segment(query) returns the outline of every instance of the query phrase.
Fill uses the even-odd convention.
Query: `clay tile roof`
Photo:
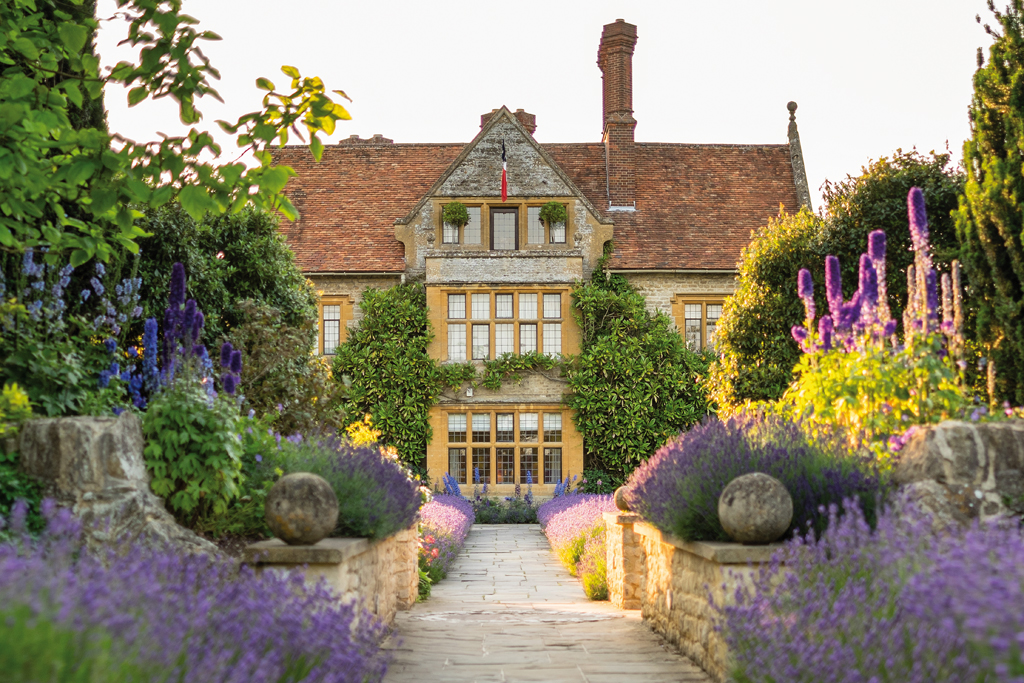
[[[617,212],[605,214],[615,222],[612,269],[734,269],[752,231],[778,214],[780,204],[789,212],[797,211],[798,205],[788,145],[712,145],[657,143],[636,143],[636,213]],[[386,139],[328,146],[319,165],[304,147],[288,147],[274,152],[276,162],[292,166],[300,175],[290,181],[286,191],[302,216],[297,223],[282,222],[282,229],[304,272],[400,272],[405,269],[404,246],[394,238],[394,223],[410,211],[464,148],[464,144],[391,144]],[[600,142],[541,145],[599,211],[607,207],[604,148]]]
[[[282,221],[281,228],[303,272],[400,272],[405,269],[404,246],[394,236],[394,221],[409,212],[463,148],[464,144],[392,144],[385,138],[379,143],[369,140],[326,146],[320,163],[315,162],[307,148],[298,146],[281,148],[273,152],[276,163],[291,166],[299,174],[286,186],[286,193],[301,214],[298,222]]]
[[[781,203],[789,213],[799,209],[788,145],[712,145],[655,143],[636,143],[636,213],[615,212],[608,214],[614,221],[615,252],[610,266],[615,269],[735,269],[742,248],[749,243],[751,231],[778,214]],[[555,144],[543,146],[598,208],[607,207],[605,180],[604,147],[600,144]]]

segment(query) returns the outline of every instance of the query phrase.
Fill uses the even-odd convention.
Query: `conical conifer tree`
[[[972,137],[964,144],[964,161],[967,173],[965,192],[955,216],[958,236],[962,246],[962,259],[970,284],[969,295],[977,308],[977,336],[995,367],[994,400],[1009,400],[1018,405],[1024,404],[1024,219],[1024,29],[1024,0],[1011,0],[1012,5],[1002,12],[996,10],[992,0],[987,4],[998,22],[998,27],[984,26],[994,39],[986,65],[979,49],[970,114]]]

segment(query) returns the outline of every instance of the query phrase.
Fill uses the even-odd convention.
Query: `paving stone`
[[[395,632],[386,644],[394,658],[384,683],[441,682],[449,683],[534,682],[611,683],[638,682],[709,683],[710,679],[697,667],[642,624],[638,611],[620,611],[609,603],[588,601],[578,581],[558,563],[538,525],[473,525],[450,577],[433,587],[431,599],[397,615]]]

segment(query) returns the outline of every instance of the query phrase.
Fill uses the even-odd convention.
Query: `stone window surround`
[[[495,486],[497,470],[497,448],[510,448],[514,450],[513,481],[500,483],[505,484],[517,483],[525,486],[527,482],[522,475],[521,457],[523,448],[536,448],[538,475],[533,481],[533,485],[556,484],[565,474],[566,453],[563,442],[567,421],[571,420],[570,412],[558,405],[532,405],[517,408],[489,405],[476,407],[464,406],[442,410],[442,423],[447,427],[450,415],[465,415],[467,424],[472,425],[472,414],[488,414],[490,424],[490,439],[485,442],[468,435],[465,441],[450,441],[446,430],[444,437],[447,464],[451,449],[464,449],[466,462],[465,479],[460,484],[473,485],[472,448],[485,448],[490,450],[490,484]],[[545,448],[557,448],[560,452],[560,477],[558,481],[544,482],[545,458]],[[497,441],[497,414],[514,414],[514,436],[512,441]],[[537,414],[538,426],[536,439],[525,441],[521,439],[520,414]],[[544,428],[544,416],[556,414],[562,418],[557,441],[547,439]]]
[[[559,349],[558,353],[562,353],[564,349],[566,315],[570,304],[569,288],[527,286],[523,287],[506,287],[466,288],[441,288],[440,293],[440,304],[443,308],[441,320],[444,322],[439,326],[438,335],[447,360],[461,362],[472,359],[472,325],[487,325],[489,330],[488,359],[494,359],[496,347],[496,324],[512,324],[514,332],[513,352],[519,355],[521,348],[521,324],[536,324],[536,351],[544,351],[544,324],[561,324]],[[466,340],[466,359],[451,359],[449,351],[448,326],[465,324],[467,329]],[[537,318],[528,319],[519,317],[520,294],[536,294],[538,302]],[[487,319],[472,319],[472,307],[471,303],[473,294],[489,294],[490,302]],[[448,318],[448,297],[453,294],[465,295],[466,309],[465,318]],[[558,294],[560,298],[560,318],[544,318],[544,298],[545,294]],[[513,294],[513,317],[497,317],[496,295]]]
[[[318,355],[324,355],[324,306],[340,306],[340,332],[338,346],[342,344],[347,340],[348,323],[353,318],[353,305],[351,297],[347,295],[338,295],[326,296],[322,295],[319,299],[318,306],[317,331],[317,351]]]
[[[678,294],[671,299],[672,317],[680,334],[685,338],[685,310],[687,304],[701,306],[701,340],[700,345],[701,349],[708,348],[709,344],[706,338],[707,330],[707,305],[714,305],[723,306],[725,296],[719,295]]]
[[[574,240],[575,231],[572,220],[575,200],[571,198],[552,197],[548,198],[503,202],[485,199],[476,199],[446,198],[437,202],[434,250],[444,251],[451,250],[491,252],[491,238],[490,209],[518,209],[517,248],[514,252],[524,252],[544,250],[561,252],[567,250],[575,249]],[[441,218],[444,206],[453,201],[460,201],[468,208],[480,208],[480,218],[481,244],[465,244],[463,235],[464,227],[458,230],[458,242],[444,242],[444,225]],[[528,243],[528,208],[539,208],[551,201],[557,201],[565,205],[569,219],[565,227],[564,242],[551,242],[550,226],[544,225],[542,243]],[[498,253],[510,253],[506,250]]]

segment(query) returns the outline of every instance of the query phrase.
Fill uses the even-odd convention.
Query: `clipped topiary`
[[[469,223],[469,215],[466,206],[460,202],[455,201],[445,205],[442,214],[442,218],[443,222],[460,228]]]
[[[547,203],[541,207],[539,214],[539,218],[549,226],[557,224],[563,224],[567,222],[567,214],[565,206],[558,202],[553,201]]]

